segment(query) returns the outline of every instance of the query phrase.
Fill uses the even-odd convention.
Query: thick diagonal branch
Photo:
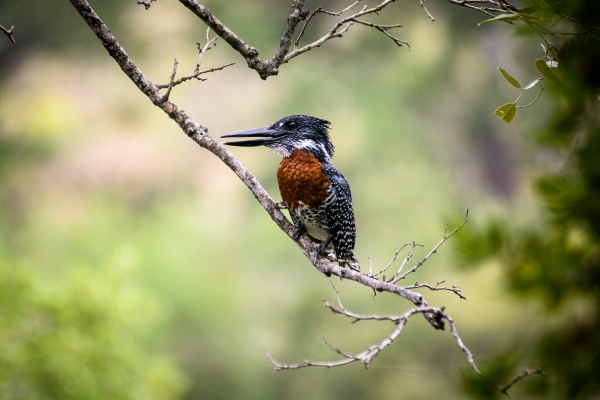
[[[109,54],[117,63],[122,70],[131,80],[149,99],[155,105],[165,112],[182,130],[186,134],[200,146],[210,151],[232,170],[247,186],[272,219],[290,238],[294,239],[296,231],[294,227],[286,218],[276,204],[263,188],[258,181],[235,157],[208,134],[208,130],[188,116],[185,111],[180,108],[159,91],[158,87],[147,78],[135,64],[86,0],[69,0],[97,37]],[[307,258],[319,271],[327,275],[333,275],[354,281],[379,292],[386,292],[400,296],[408,300],[421,309],[428,309],[428,304],[422,295],[391,282],[386,282],[364,273],[342,267],[319,255],[318,246],[306,236],[302,236],[295,242]],[[444,329],[444,319],[437,314],[424,310],[423,314],[429,323],[436,329]]]

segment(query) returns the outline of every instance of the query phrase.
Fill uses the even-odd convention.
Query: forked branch
[[[433,254],[437,253],[437,251],[443,243],[456,233],[461,230],[468,221],[468,216],[469,210],[467,208],[465,218],[462,224],[456,228],[449,234],[447,234],[447,227],[442,239],[438,243],[425,257],[414,266],[410,269],[404,273],[400,275],[405,263],[400,267],[398,271],[388,282],[395,283],[406,278],[410,274],[414,272],[424,264]]]
[[[319,361],[305,360],[299,364],[284,364],[276,362],[267,352],[267,357],[278,371],[283,370],[292,370],[314,366],[330,368],[344,365],[356,362],[361,362],[367,369],[373,360],[383,349],[389,345],[401,334],[409,319],[416,314],[425,314],[423,313],[435,314],[438,319],[447,321],[450,326],[450,331],[454,338],[458,346],[466,356],[468,362],[477,373],[480,373],[474,362],[473,355],[461,340],[456,330],[453,320],[443,312],[444,308],[416,308],[409,310],[401,315],[391,315],[387,316],[373,315],[361,315],[347,310],[342,304],[339,293],[332,282],[332,286],[335,293],[338,306],[333,306],[325,300],[323,300],[325,306],[335,314],[343,315],[351,319],[353,324],[360,321],[388,321],[393,323],[395,327],[389,335],[379,342],[375,343],[359,353],[353,354],[343,351],[333,345],[325,338],[322,339],[327,346],[333,351],[344,358],[333,361]]]
[[[13,25],[8,29],[7,29],[1,25],[0,26],[0,31],[1,31],[6,34],[13,44],[15,43],[15,40],[13,35],[15,26]]]
[[[391,29],[401,27],[399,24],[387,25],[376,24],[358,19],[361,17],[373,14],[377,14],[395,0],[384,0],[379,4],[372,7],[364,6],[360,11],[338,20],[328,32],[319,39],[309,44],[300,47],[299,43],[305,32],[308,24],[318,14],[324,14],[332,16],[339,16],[345,13],[358,4],[360,0],[356,1],[337,13],[325,10],[320,6],[311,11],[303,10],[305,0],[293,0],[282,37],[279,46],[271,60],[262,60],[259,56],[258,50],[247,43],[228,28],[205,7],[196,0],[178,0],[203,21],[220,37],[227,42],[230,46],[244,57],[249,67],[255,70],[263,80],[278,73],[280,66],[297,56],[320,46],[328,40],[341,37],[356,23],[371,27],[381,32],[391,39],[399,46],[409,44],[387,32]],[[305,21],[296,40],[292,40],[298,25],[303,20]],[[295,44],[290,52],[291,43]]]
[[[501,388],[499,387],[500,392],[505,395],[509,398],[511,398],[510,394],[508,392],[513,386],[525,378],[535,374],[544,376],[544,374],[541,369],[537,369],[531,370],[532,369],[527,369],[523,371],[517,376],[509,383],[505,386]]]
[[[206,70],[201,70],[201,62],[203,57],[206,52],[216,46],[217,35],[213,39],[209,39],[209,29],[206,30],[206,43],[203,47],[200,43],[197,43],[199,54],[194,72],[177,80],[174,80],[176,74],[178,63],[175,58],[171,76],[168,84],[157,84],[155,88],[162,89],[168,89],[163,98],[163,101],[168,100],[171,91],[173,87],[190,80],[195,79],[203,81],[206,79],[200,77],[200,75],[221,70],[235,64],[232,62],[219,67],[213,68]]]

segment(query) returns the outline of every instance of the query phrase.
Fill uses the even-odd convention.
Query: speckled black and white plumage
[[[300,234],[306,232],[312,237],[322,242],[321,253],[331,242],[338,260],[358,264],[353,254],[356,238],[355,221],[349,184],[343,175],[330,163],[335,149],[328,135],[330,121],[304,115],[292,115],[279,120],[267,127],[249,130],[222,136],[239,138],[260,137],[264,139],[245,140],[225,143],[230,145],[243,146],[254,146],[263,145],[270,148],[283,157],[278,173],[278,181],[283,200],[288,203],[291,217]]]
[[[331,164],[324,164],[322,170],[331,180],[330,194],[324,203],[325,214],[329,231],[329,236],[334,247],[337,258],[349,261],[355,261],[353,253],[356,238],[355,221],[351,193],[349,185],[344,176]]]

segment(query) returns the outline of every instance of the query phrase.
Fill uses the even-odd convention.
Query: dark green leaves
[[[537,59],[535,63],[535,65],[538,70],[543,76],[545,78],[546,78],[556,84],[560,84],[561,83],[559,78],[554,73],[543,59]]]

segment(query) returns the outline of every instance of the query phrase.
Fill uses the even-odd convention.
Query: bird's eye
[[[295,121],[288,121],[288,123],[287,121],[285,125],[286,127],[287,128],[292,129],[296,127],[296,125],[297,125]]]

